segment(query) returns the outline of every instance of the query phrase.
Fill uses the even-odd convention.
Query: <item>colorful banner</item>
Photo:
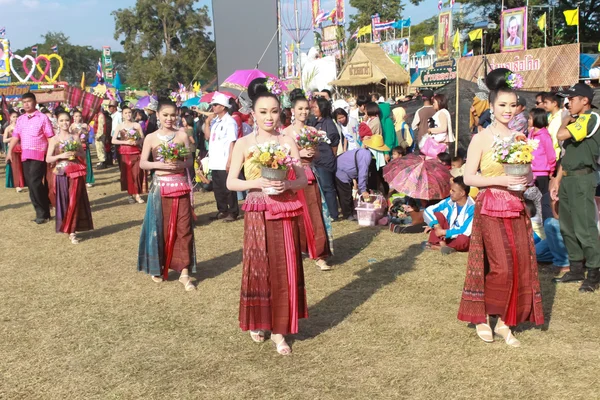
[[[294,58],[294,52],[293,48],[288,48],[285,53],[286,57],[285,72],[285,77],[288,78],[292,78],[296,76]]]
[[[501,39],[500,37],[501,52],[505,52],[522,51],[527,50],[527,7],[522,7],[503,11],[501,18]]]
[[[438,60],[448,59],[450,57],[452,45],[452,11],[446,11],[439,14],[438,27],[437,55]]]
[[[337,58],[339,57],[341,53],[340,54],[339,44],[336,39],[332,41],[322,41],[321,43],[321,47],[324,55],[327,56],[333,56]]]
[[[319,16],[321,8],[320,4],[320,0],[311,0],[312,2],[312,18],[313,26],[316,26],[317,24],[317,17]]]
[[[380,31],[376,31],[375,28],[376,24],[380,23],[380,19],[379,14],[376,14],[372,16],[372,43],[379,43],[381,40],[381,35]]]
[[[103,46],[102,57],[102,67],[104,75],[105,81],[111,84],[113,83],[114,76],[111,50],[110,46]]]
[[[410,58],[410,42],[409,38],[401,38],[383,42],[381,45],[384,51],[398,64],[403,66],[407,66],[409,62]]]
[[[10,64],[9,59],[10,47],[8,39],[0,39],[0,77],[10,77]]]
[[[337,24],[343,24],[345,19],[345,0],[336,0],[337,21]]]

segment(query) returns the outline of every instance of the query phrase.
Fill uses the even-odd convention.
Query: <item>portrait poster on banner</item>
[[[6,39],[0,39],[0,77],[10,76],[9,50],[10,46],[9,45],[9,41]]]
[[[522,7],[503,11],[501,18],[501,36],[500,40],[501,48],[501,52],[507,52],[527,50],[527,7]]]
[[[451,11],[446,11],[439,14],[438,27],[437,56],[438,60],[446,59],[450,57],[450,54],[452,46],[452,39],[451,35],[452,29],[452,15]]]
[[[401,38],[383,42],[381,45],[383,49],[397,64],[405,66],[408,65],[410,58],[410,43],[409,38]]]

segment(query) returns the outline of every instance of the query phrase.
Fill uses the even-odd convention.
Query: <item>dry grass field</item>
[[[195,205],[199,218],[195,231],[199,265],[196,292],[186,292],[177,280],[156,284],[136,270],[137,248],[145,205],[129,205],[118,187],[116,167],[96,173],[97,185],[89,190],[96,231],[81,234],[81,244],[72,246],[65,236],[54,233],[54,221],[40,227],[29,221],[35,216],[27,194],[0,188],[0,241],[4,250],[0,259],[0,399],[478,399],[600,399],[600,294],[578,294],[577,285],[554,286],[550,281],[553,275],[547,268],[541,268],[546,324],[542,329],[523,325],[517,335],[523,347],[511,349],[500,340],[488,345],[477,339],[474,329],[455,319],[465,272],[466,255],[456,254],[444,258],[419,248],[424,235],[398,235],[379,228],[359,228],[356,223],[334,223],[335,246],[334,271],[321,273],[310,260],[304,261],[310,318],[300,322],[300,333],[291,340],[293,356],[280,357],[270,341],[257,345],[238,328],[237,317],[241,269],[243,220],[229,224],[208,220],[215,211],[213,194],[196,194]]]

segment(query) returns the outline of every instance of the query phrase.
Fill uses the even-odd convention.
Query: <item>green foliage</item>
[[[111,13],[115,18],[115,39],[121,38],[129,73],[128,84],[135,86],[150,86],[156,89],[176,87],[176,82],[189,83],[194,77],[215,46],[206,30],[211,24],[207,7],[195,8],[195,0],[137,0],[135,6],[125,9],[120,9]],[[196,79],[209,79],[216,69],[216,58],[213,52],[204,69]]]

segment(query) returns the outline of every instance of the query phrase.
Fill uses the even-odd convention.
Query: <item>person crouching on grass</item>
[[[440,250],[442,254],[447,255],[457,251],[462,252],[468,251],[475,206],[474,200],[468,196],[470,190],[469,186],[465,184],[462,176],[455,177],[452,183],[449,197],[437,204],[426,208],[424,215],[425,222],[429,225],[425,232],[430,234],[429,240],[425,243],[425,247],[434,250]]]

